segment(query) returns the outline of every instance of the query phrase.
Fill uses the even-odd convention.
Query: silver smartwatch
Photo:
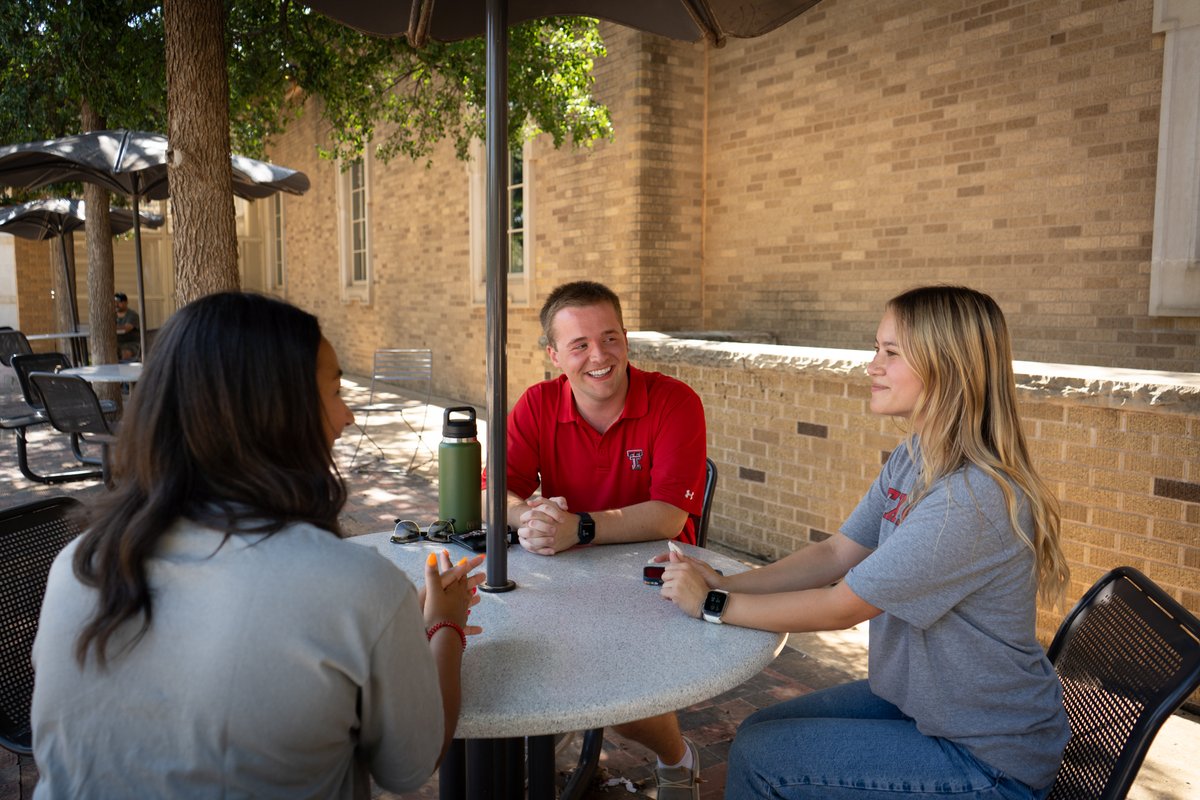
[[[728,591],[715,589],[709,591],[702,605],[702,617],[705,621],[718,624],[723,623],[722,616],[727,606],[729,595]]]

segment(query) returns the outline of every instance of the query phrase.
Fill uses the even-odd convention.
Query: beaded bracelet
[[[465,652],[467,645],[467,639],[464,629],[452,621],[444,620],[433,625],[426,629],[427,639],[431,640],[434,634],[442,628],[450,628],[457,632],[462,642],[462,647]]]

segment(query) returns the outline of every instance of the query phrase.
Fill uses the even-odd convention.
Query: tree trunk
[[[117,363],[117,348],[113,305],[114,285],[114,267],[112,235],[109,214],[110,196],[108,191],[96,184],[85,182],[82,187],[88,221],[84,227],[88,259],[88,313],[90,361],[95,364]],[[81,109],[81,122],[84,131],[104,129],[105,122],[84,99]],[[98,384],[96,389],[107,393],[120,388],[115,384]]]
[[[228,77],[225,48],[225,8],[222,0],[165,0],[163,7],[168,105],[169,174],[177,305],[181,305],[209,293],[240,288],[230,154]]]

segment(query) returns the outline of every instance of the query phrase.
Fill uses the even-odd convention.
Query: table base
[[[439,768],[439,800],[489,800],[493,798],[526,796],[526,763],[528,763],[528,800],[555,800],[555,738],[552,734],[524,738],[453,740]],[[585,732],[578,765],[564,788],[559,800],[575,800],[585,794],[597,769],[603,741],[603,728]]]

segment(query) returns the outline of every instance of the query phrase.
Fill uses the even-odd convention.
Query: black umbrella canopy
[[[815,5],[820,0],[506,0],[509,25],[549,16],[591,16],[682,41],[706,39],[720,45],[726,37],[753,38],[775,29]],[[484,34],[486,15],[486,0],[455,0],[452,13],[433,13],[434,0],[400,0],[394,3],[375,0],[309,0],[309,5],[327,16],[366,33],[383,36],[405,35],[414,46],[421,46],[426,38],[442,41],[454,41]],[[449,12],[449,5],[443,0],[439,8]]]
[[[117,194],[142,199],[162,200],[170,196],[167,178],[169,153],[168,139],[161,134],[127,130],[100,130],[49,140],[12,145],[0,148],[0,184],[28,188],[35,188],[68,181],[86,181],[98,184]],[[304,173],[242,156],[231,157],[234,194],[247,199],[256,199],[269,196],[277,191],[300,194],[308,190],[310,184]]]
[[[406,36],[411,45],[420,47],[429,39],[449,41],[485,35],[487,56],[486,79],[486,266],[488,430],[487,563],[487,580],[481,587],[488,591],[505,591],[514,587],[507,574],[505,470],[507,395],[506,341],[507,337],[507,299],[504,282],[507,273],[505,160],[507,123],[507,25],[547,16],[588,16],[602,18],[640,30],[690,42],[704,40],[721,47],[727,36],[747,38],[766,34],[817,4],[820,0],[455,0],[451,2],[428,0],[306,0],[311,7],[330,18],[367,33],[382,36]]]
[[[168,197],[166,160],[167,154],[167,139],[160,135],[134,131],[108,130],[89,132],[57,139],[17,144],[0,148],[0,184],[32,189],[67,181],[86,181],[102,185],[111,192],[126,196],[160,200]]]
[[[52,198],[0,208],[0,231],[31,240],[43,240],[64,235],[84,227],[86,220],[86,204],[82,199]],[[133,228],[133,215],[131,210],[118,207],[110,207],[110,218],[112,234],[123,234]],[[145,227],[160,228],[164,221],[161,215],[140,211],[140,224]]]
[[[67,291],[73,331],[78,329],[78,310],[75,289],[68,266],[66,242],[66,235],[84,226],[86,219],[86,206],[83,200],[60,198],[33,201],[15,206],[0,208],[0,231],[32,240],[44,240],[54,237],[59,238],[65,287]],[[114,207],[110,211],[111,230],[115,234],[124,233],[134,226],[133,211]],[[140,213],[140,223],[152,228],[161,227],[164,218],[156,214]]]
[[[146,318],[138,205],[141,199],[161,200],[168,198],[168,159],[172,157],[167,138],[161,134],[128,130],[100,130],[49,140],[0,147],[0,184],[31,189],[62,182],[85,181],[101,185],[110,191],[132,198],[136,267],[142,353],[146,352],[145,332]],[[231,157],[233,193],[248,200],[263,198],[280,191],[302,195],[311,185],[302,172],[237,155]]]

